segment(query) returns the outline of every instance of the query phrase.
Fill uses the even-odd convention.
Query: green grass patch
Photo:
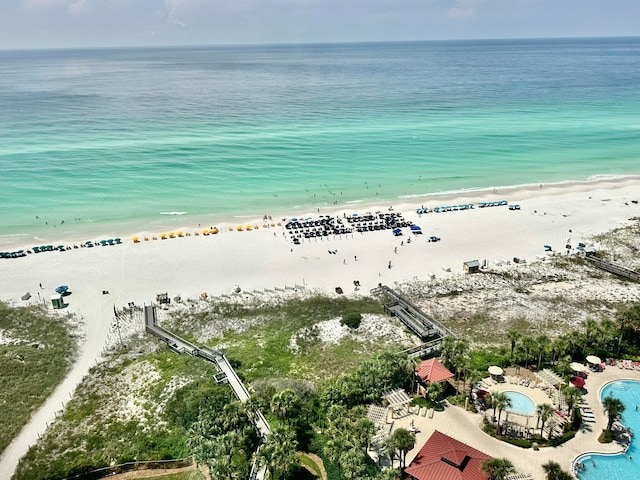
[[[4,450],[11,441],[28,421],[30,417],[53,391],[65,376],[77,352],[77,345],[66,317],[50,316],[43,306],[20,307],[14,308],[0,302],[0,328],[4,336],[16,340],[16,344],[0,345],[0,409],[3,413],[0,417],[0,451]]]
[[[140,460],[162,460],[189,457],[187,430],[196,419],[202,407],[220,408],[231,400],[232,395],[227,385],[217,385],[213,377],[216,371],[213,365],[198,358],[174,353],[162,345],[159,352],[122,359],[121,355],[92,369],[91,375],[85,378],[63,413],[49,429],[45,435],[19,463],[15,479],[50,478],[62,478],[111,465]],[[132,403],[142,406],[143,416],[122,414]]]

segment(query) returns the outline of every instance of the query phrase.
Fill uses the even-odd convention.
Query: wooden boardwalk
[[[157,324],[156,306],[150,305],[144,307],[146,331],[163,341],[176,353],[200,357],[215,364],[220,372],[215,375],[216,383],[227,382],[237,398],[244,404],[249,398],[250,394],[222,351],[212,349],[206,346],[198,347],[167,330]],[[250,417],[262,441],[266,439],[271,432],[270,427],[264,416],[259,410],[255,410]],[[264,468],[257,469],[254,463],[250,479],[262,480],[267,472]]]
[[[412,356],[427,356],[435,354],[439,351],[440,344],[445,337],[453,336],[452,332],[429,316],[397,292],[387,286],[379,285],[379,287],[372,289],[371,293],[375,295],[383,295],[384,308],[387,313],[398,318],[403,324],[423,342],[420,346],[407,350],[406,353]]]
[[[638,282],[640,282],[640,273],[627,268],[616,264],[610,261],[601,259],[596,257],[592,255],[587,255],[585,258],[595,266],[610,273]]]

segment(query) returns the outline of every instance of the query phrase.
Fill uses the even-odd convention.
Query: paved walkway
[[[416,447],[407,454],[407,465],[412,461],[422,446],[436,429],[446,434],[494,457],[507,458],[511,460],[519,473],[529,474],[535,479],[543,480],[545,475],[541,466],[550,460],[558,462],[564,470],[570,471],[574,460],[580,455],[588,452],[607,453],[617,453],[624,450],[618,443],[602,444],[598,442],[598,437],[607,424],[607,418],[599,401],[599,391],[605,383],[620,379],[631,379],[640,380],[640,372],[612,367],[607,367],[603,372],[590,374],[586,382],[587,394],[583,397],[591,407],[596,418],[596,423],[584,423],[575,438],[557,447],[546,447],[539,450],[523,449],[500,441],[484,433],[481,429],[482,415],[468,412],[459,407],[447,405],[444,412],[436,412],[432,418],[410,414],[394,419],[393,428],[410,428],[412,423],[420,430],[416,435]]]

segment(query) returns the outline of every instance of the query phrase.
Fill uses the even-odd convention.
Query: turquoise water
[[[640,38],[619,39],[524,40],[222,47],[25,51],[0,51],[0,243],[68,235],[91,230],[119,231],[163,225],[216,222],[242,216],[282,215],[329,206],[357,208],[358,203],[381,201],[392,204],[402,198],[425,203],[431,193],[498,186],[587,179],[597,175],[640,174]]]
[[[531,415],[534,413],[535,405],[533,401],[527,396],[521,393],[513,391],[505,391],[504,393],[511,399],[512,405],[511,407],[507,409],[511,412],[517,413],[525,415]]]
[[[640,476],[640,453],[638,449],[638,439],[634,437],[626,454],[610,455],[587,455],[580,459],[580,463],[584,464],[586,469],[578,475],[580,480],[606,480],[610,479],[623,480],[637,480]],[[640,406],[640,381],[623,380],[609,383],[601,391],[601,399],[610,394],[622,401],[627,408],[622,416],[622,424],[629,428],[636,434],[640,431],[640,411],[636,410],[636,406]]]

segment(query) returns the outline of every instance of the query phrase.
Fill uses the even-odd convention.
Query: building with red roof
[[[406,468],[405,473],[415,480],[488,480],[490,476],[482,472],[482,465],[484,461],[493,458],[488,455],[446,435],[436,430],[422,447],[410,465]]]
[[[441,382],[453,377],[455,376],[436,358],[431,358],[420,363],[416,368],[416,374],[424,383]]]

